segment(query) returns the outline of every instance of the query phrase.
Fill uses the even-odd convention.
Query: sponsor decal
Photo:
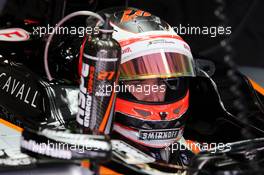
[[[37,108],[36,102],[38,95],[39,92],[34,90],[30,87],[16,79],[11,76],[10,75],[2,86],[1,89],[2,90],[10,95],[14,96],[15,97],[26,104],[29,105],[34,108]],[[0,78],[5,77],[6,77],[6,74],[4,73],[3,72],[0,76]]]
[[[15,159],[8,158],[6,159],[0,159],[0,165],[13,166],[25,165],[29,165],[35,163],[34,159],[27,157],[29,158]]]
[[[89,127],[91,118],[90,116],[91,114],[92,98],[90,94],[87,92],[89,92],[88,90],[92,91],[92,85],[88,85],[90,86],[86,87],[86,83],[87,84],[86,80],[91,81],[93,80],[93,75],[90,74],[94,72],[94,66],[91,71],[89,64],[83,63],[82,67],[82,71],[80,88],[78,108],[77,121],[79,124],[85,127]]]
[[[139,140],[163,140],[174,139],[179,138],[182,134],[182,129],[176,128],[178,129],[172,129],[156,130],[140,130],[139,133]]]
[[[164,39],[159,39],[157,40],[153,40],[148,42],[148,47],[149,45],[158,44],[174,44],[176,43],[172,41],[168,41]]]
[[[0,30],[0,41],[7,41],[14,42],[25,41],[29,39],[30,37],[28,33],[28,32],[23,29],[17,28],[8,28],[10,29],[6,29]]]
[[[93,88],[93,84],[94,76],[95,68],[92,66],[90,66],[89,73],[88,89],[88,93],[91,94],[92,94]]]
[[[155,162],[155,158],[152,157],[146,154],[132,146],[120,140],[113,140],[111,141],[113,150],[113,154],[128,164],[137,164],[150,163]]]
[[[98,84],[96,88],[94,89],[96,89],[95,96],[100,97],[110,97],[112,93],[113,89],[113,85],[112,87],[111,82],[115,81],[114,80],[114,78],[115,72],[113,71],[100,71],[98,74],[97,80],[98,78]]]
[[[112,94],[110,94],[106,92],[98,91],[100,92],[96,92],[95,95],[95,96],[100,97],[108,97]]]
[[[130,47],[128,47],[122,50],[122,54],[131,53],[132,51]]]

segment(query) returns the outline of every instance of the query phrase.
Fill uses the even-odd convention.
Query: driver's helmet
[[[148,147],[157,148],[163,148],[176,141],[182,137],[185,122],[187,117],[186,113],[189,106],[189,96],[188,77],[193,77],[195,74],[193,63],[193,58],[188,44],[179,36],[174,31],[169,25],[158,17],[144,11],[132,8],[122,9],[111,13],[111,24],[115,30],[113,36],[120,44],[122,48],[122,56],[120,70],[119,92],[117,97],[115,109],[115,120],[113,130],[129,140]]]

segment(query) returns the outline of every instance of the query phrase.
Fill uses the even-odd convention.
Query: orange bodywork
[[[249,79],[250,82],[255,90],[260,93],[260,94],[264,96],[264,88],[262,87],[257,83],[251,79]]]

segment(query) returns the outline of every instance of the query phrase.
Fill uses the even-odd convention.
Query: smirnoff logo
[[[31,87],[30,87],[16,79],[10,76],[9,76],[3,85],[2,84],[1,90],[2,90],[10,95],[14,96],[14,97],[23,102],[31,106],[32,107],[37,108],[36,102],[38,95],[39,92],[37,91],[32,90]],[[0,78],[5,77],[7,76],[5,75],[7,74],[3,73],[1,75],[0,73]]]
[[[181,137],[182,133],[182,129],[177,128],[177,129],[155,130],[140,130],[139,133],[139,139],[142,140],[163,140],[172,139],[176,139],[180,137]]]

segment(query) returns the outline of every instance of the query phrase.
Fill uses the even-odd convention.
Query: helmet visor
[[[120,80],[137,80],[141,79],[160,78],[182,77],[187,76],[195,76],[195,75],[192,58],[190,58],[182,54],[173,52],[164,52],[162,51],[157,53],[153,53],[146,55],[134,58],[122,64],[121,63],[120,72]]]

